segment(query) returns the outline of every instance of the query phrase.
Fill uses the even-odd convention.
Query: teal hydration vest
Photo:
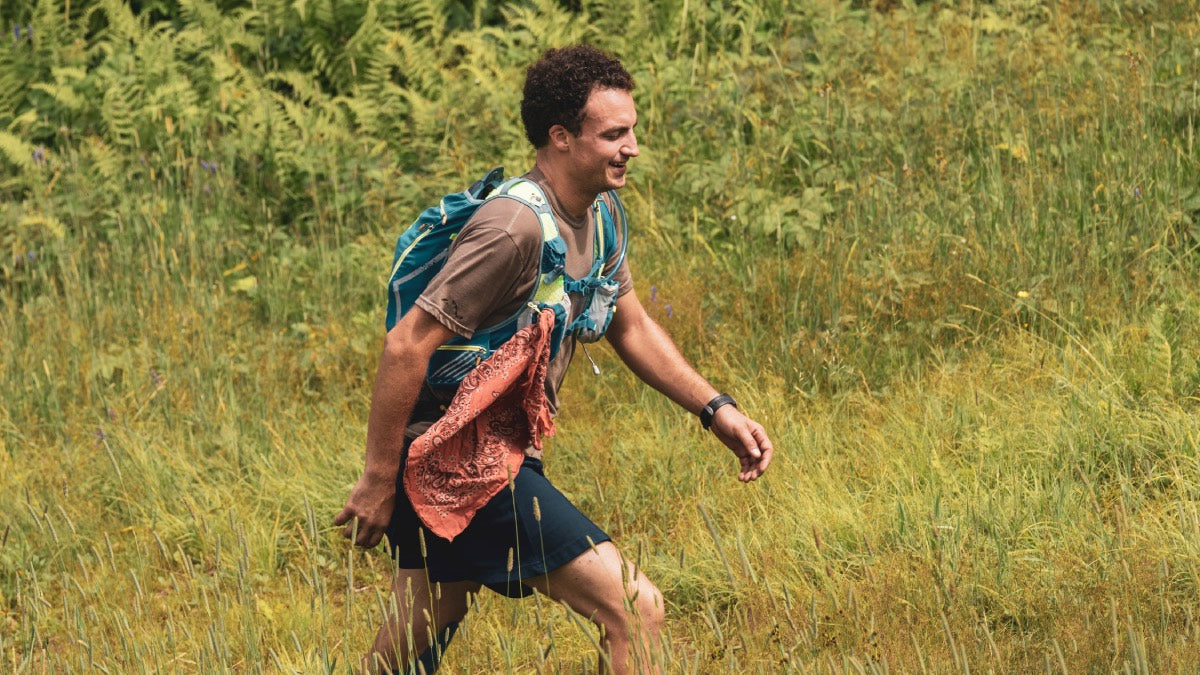
[[[556,354],[563,338],[568,334],[585,343],[599,340],[608,328],[614,312],[618,283],[613,277],[624,260],[628,236],[625,211],[614,190],[609,192],[616,207],[615,215],[600,197],[593,203],[595,228],[593,265],[587,276],[574,280],[565,273],[566,246],[544,192],[535,182],[522,178],[503,179],[503,167],[495,168],[466,190],[444,196],[437,205],[425,209],[397,241],[393,265],[388,282],[387,330],[391,329],[410,308],[446,262],[451,243],[482,204],[493,199],[514,199],[533,210],[541,225],[542,247],[536,283],[524,305],[508,318],[495,325],[475,331],[471,339],[456,336],[438,348],[431,357],[425,381],[435,390],[456,389],[465,376],[515,333],[532,322],[541,308],[552,308],[555,313],[555,327],[551,342],[551,355]],[[583,298],[583,312],[569,323],[572,293]],[[608,275],[603,275],[605,262],[615,254],[619,257]],[[617,219],[622,229],[618,243]]]

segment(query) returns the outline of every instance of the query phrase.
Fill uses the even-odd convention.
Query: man
[[[661,594],[641,570],[624,561],[607,535],[576,509],[543,478],[539,456],[529,456],[513,480],[513,493],[506,489],[476,513],[467,528],[450,543],[422,529],[398,479],[408,444],[437,418],[437,399],[422,384],[431,353],[455,334],[465,337],[510,315],[526,301],[535,282],[542,243],[541,227],[533,210],[511,198],[484,203],[455,240],[444,268],[386,337],[369,414],[365,470],[335,521],[358,546],[373,547],[387,534],[399,564],[393,587],[398,615],[386,621],[363,665],[408,668],[417,660],[430,672],[468,606],[468,595],[486,585],[503,593],[530,587],[592,619],[602,629],[601,663],[617,673],[654,670],[664,609]],[[618,60],[588,46],[547,51],[528,71],[521,109],[527,136],[536,149],[536,164],[526,177],[539,185],[549,201],[567,248],[566,273],[580,279],[592,266],[596,200],[625,185],[628,161],[639,155],[632,78]],[[767,469],[774,449],[765,431],[691,368],[665,332],[647,315],[635,292],[624,261],[614,274],[619,283],[616,312],[606,335],[617,353],[638,377],[697,415],[739,459],[739,481],[753,481]],[[557,409],[557,393],[574,350],[574,340],[566,338],[550,365],[545,387],[551,410]],[[528,551],[530,541],[515,533],[537,532],[533,554]],[[513,549],[526,551],[514,570]]]

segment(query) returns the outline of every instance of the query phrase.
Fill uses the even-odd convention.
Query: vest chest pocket
[[[484,344],[486,337],[477,342],[476,340],[466,341],[461,339],[452,344],[446,344],[437,348],[431,357],[427,373],[427,381],[430,387],[436,389],[457,389],[462,379],[480,363],[491,355],[492,350]]]

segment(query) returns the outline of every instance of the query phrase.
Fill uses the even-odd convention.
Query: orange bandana
[[[465,377],[445,414],[411,444],[404,472],[404,489],[421,521],[436,535],[450,541],[464,530],[476,512],[504,488],[523,463],[526,447],[541,449],[543,436],[553,435],[555,428],[548,409],[544,386],[549,358],[550,338],[555,316],[551,309],[541,311],[537,322],[521,330]]]

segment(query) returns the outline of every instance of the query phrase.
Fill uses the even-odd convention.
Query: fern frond
[[[352,81],[360,81],[361,74],[369,71],[378,63],[386,59],[383,49],[386,44],[386,32],[381,25],[375,3],[369,2],[356,30],[347,41],[339,56],[339,62],[343,70],[348,70]]]
[[[444,39],[446,31],[446,18],[443,3],[438,0],[403,0],[396,5],[399,12],[397,18],[400,25],[411,29],[412,34],[424,37],[430,44],[437,45]]]
[[[43,236],[48,235],[56,239],[63,239],[66,234],[66,227],[56,218],[42,214],[27,214],[22,217],[18,223],[18,229],[27,231],[37,229],[39,234]]]
[[[140,91],[140,87],[132,87],[125,89],[113,86],[106,90],[102,101],[101,114],[109,139],[125,147],[132,147],[137,144],[135,118],[137,107],[134,102]]]
[[[104,39],[122,43],[128,41],[137,42],[143,31],[143,26],[128,4],[119,0],[104,0],[88,9],[84,14],[84,25],[88,25],[92,20],[94,14],[103,13],[105,18],[102,23],[105,27],[101,34]]]
[[[185,120],[192,118],[199,112],[198,99],[196,92],[192,84],[185,79],[180,78],[171,81],[161,86],[151,89],[140,107],[140,112],[143,117],[149,112],[154,119],[161,113],[166,112],[175,114],[178,119]],[[192,115],[187,115],[185,111],[192,111]]]
[[[283,113],[283,117],[298,134],[298,139],[302,142],[307,142],[311,139],[312,121],[309,109],[291,98],[276,94],[275,99]]]
[[[7,130],[11,132],[15,129],[22,127],[27,128],[38,122],[38,111],[30,109],[14,117],[7,126]]]
[[[287,70],[267,73],[263,78],[264,83],[278,83],[286,85],[291,91],[289,98],[305,103],[323,99],[324,95],[310,75],[299,71]]]
[[[97,136],[91,136],[84,145],[84,155],[99,176],[108,182],[123,176],[123,168],[122,155]]]
[[[70,111],[75,112],[81,111],[87,106],[87,102],[75,89],[75,84],[86,80],[88,74],[81,68],[55,68],[51,70],[55,81],[55,84],[43,83],[30,84],[30,89],[45,92],[57,103]]]
[[[220,10],[207,0],[177,0],[181,17],[188,23],[198,26],[208,32],[217,31],[223,28],[224,17]],[[219,35],[214,35],[214,38],[220,39]]]
[[[649,0],[585,0],[582,4],[581,12],[578,21],[593,27],[594,42],[601,48],[618,51],[623,46],[640,44],[653,37],[651,32],[656,24],[653,15],[653,9]]]
[[[527,49],[539,51],[548,47],[559,47],[584,41],[596,33],[594,28],[565,10],[554,0],[533,0],[532,2],[506,6],[502,11],[508,25],[518,37],[522,38]]]
[[[28,143],[8,132],[0,131],[0,153],[5,157],[13,164],[22,168],[30,168],[33,164],[33,148]]]
[[[407,84],[410,89],[428,95],[435,95],[443,81],[444,73],[440,70],[438,61],[430,58],[430,48],[401,31],[391,32],[389,41],[385,51],[389,57],[389,63],[398,70],[397,74],[404,79],[400,84]]]
[[[351,119],[362,129],[376,129],[381,113],[380,108],[376,102],[365,96],[341,96],[333,98],[332,103],[345,109],[349,114]]]
[[[232,11],[223,11],[209,0],[179,0],[180,14],[189,25],[200,28],[211,44],[224,50],[234,46],[249,50],[255,50],[261,45],[263,37],[248,29],[252,25],[257,25],[261,20],[261,12],[248,8],[242,8]]]

